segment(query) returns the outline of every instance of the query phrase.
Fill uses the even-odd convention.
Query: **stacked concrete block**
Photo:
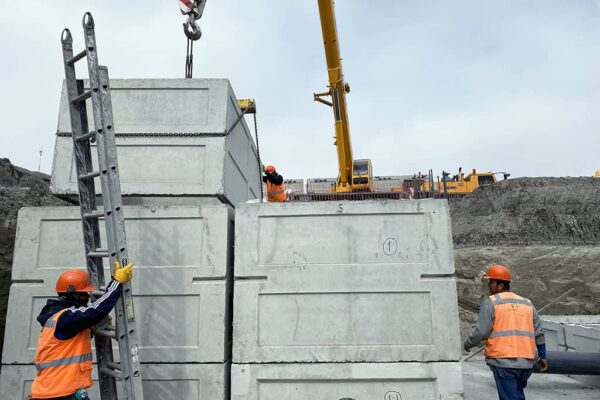
[[[570,351],[592,353],[600,353],[600,318],[596,316],[543,316],[542,325],[545,332],[547,349],[553,351]],[[594,376],[574,375],[573,378],[600,388],[600,377]]]
[[[230,314],[233,219],[232,208],[226,205],[205,204],[200,200],[195,206],[129,206],[124,209],[126,220],[130,258],[136,266],[132,283],[144,380],[150,399],[163,399],[178,393],[177,398],[199,398],[209,394],[208,398],[223,399],[227,396],[230,353]],[[40,327],[35,318],[48,298],[56,297],[54,286],[57,278],[63,271],[85,265],[79,207],[58,207],[54,208],[23,208],[19,213],[10,295],[0,381],[0,393],[14,395],[13,399],[21,399],[20,394],[35,375],[32,363],[34,358]],[[165,389],[159,387],[175,389],[169,396],[161,396]]]
[[[322,398],[333,396],[360,398],[379,389],[392,400],[394,392],[403,398],[419,392],[422,399],[453,399],[462,397],[461,355],[455,279],[448,207],[445,201],[429,200],[425,201],[385,201],[261,204],[242,204],[236,208],[232,399],[265,399],[300,396]]]
[[[224,201],[233,204],[260,197],[260,175],[259,164],[250,130],[243,119],[237,120],[241,113],[229,81],[224,79],[166,79],[156,80],[134,79],[115,79],[110,81],[122,191],[124,196],[217,196]],[[76,197],[78,193],[73,156],[70,121],[65,88],[63,86],[55,150],[51,188],[55,194]],[[96,190],[100,194],[100,188],[98,184]],[[91,107],[88,107],[91,121]]]

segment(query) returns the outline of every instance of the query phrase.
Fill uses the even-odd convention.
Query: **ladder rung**
[[[72,65],[83,58],[87,55],[87,49],[85,49],[67,61],[68,66],[69,65]]]
[[[74,104],[85,100],[91,97],[91,91],[87,91],[72,99],[71,102],[72,103]]]
[[[112,361],[107,361],[107,365],[111,368],[115,370],[123,371],[120,363],[116,363]]]
[[[123,379],[123,375],[122,374],[108,368],[104,367],[102,368],[100,368],[100,372],[113,377],[117,379],[121,380]]]
[[[84,134],[81,135],[75,138],[75,140],[80,141],[84,141],[88,139],[94,139],[96,135],[96,133],[95,131],[91,131],[91,132]]]
[[[97,249],[94,251],[92,251],[87,254],[89,258],[90,257],[95,258],[108,257],[109,255],[109,253],[107,249]]]
[[[115,331],[105,330],[97,330],[95,333],[96,335],[101,336],[112,338],[114,338],[116,337],[116,333]]]
[[[94,211],[87,213],[83,213],[82,215],[84,219],[88,219],[99,218],[104,216],[104,211],[101,211],[97,210],[99,211]]]
[[[95,171],[91,172],[88,172],[90,173],[80,175],[78,179],[83,180],[92,179],[101,175],[100,171]]]

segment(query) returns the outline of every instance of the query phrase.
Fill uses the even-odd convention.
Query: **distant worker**
[[[267,200],[270,202],[284,202],[288,200],[288,195],[284,184],[284,180],[282,176],[277,173],[275,167],[272,165],[268,165],[262,168],[265,174],[262,181],[266,183],[267,191]]]
[[[96,289],[89,281],[89,274],[82,270],[70,270],[61,274],[56,284],[57,299],[49,299],[37,318],[42,327],[38,341],[35,362],[37,373],[31,389],[31,399],[60,399],[65,400],[88,399],[87,389],[92,386],[92,369],[91,328],[107,316],[116,304],[122,292],[122,284],[131,281],[133,264],[129,264],[123,267],[116,261],[114,274],[105,294],[89,306],[90,294]]]
[[[500,400],[525,400],[524,389],[536,363],[540,366],[542,373],[547,369],[545,339],[540,320],[536,309],[530,300],[510,292],[511,272],[507,267],[500,265],[492,265],[488,269],[484,278],[488,280],[489,297],[485,299],[481,306],[477,323],[464,345],[464,349],[468,352],[471,348],[478,345],[482,340],[486,340],[485,351],[486,362],[493,373]]]

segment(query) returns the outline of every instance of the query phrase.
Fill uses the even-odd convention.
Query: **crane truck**
[[[314,100],[332,107],[335,124],[335,145],[337,150],[339,173],[336,183],[332,187],[332,191],[337,193],[358,192],[374,192],[374,186],[371,159],[354,160],[353,156],[347,110],[346,95],[350,90],[349,84],[344,82],[336,24],[334,4],[333,0],[318,0],[318,4],[325,52],[329,82],[329,90],[321,93],[314,93]]]

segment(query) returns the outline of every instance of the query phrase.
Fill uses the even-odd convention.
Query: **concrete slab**
[[[230,367],[226,364],[143,364],[142,369],[144,396],[144,400],[191,399],[202,399],[229,400],[227,380],[225,378]],[[29,392],[36,373],[34,366],[30,365],[2,365],[0,377],[0,395],[3,400],[22,400]],[[96,368],[94,368],[94,385],[89,392],[92,399],[100,399]]]
[[[404,276],[405,267],[411,265],[419,266],[418,273],[422,275],[432,274],[436,276],[455,273],[448,206],[444,200],[395,201],[361,201],[242,204],[236,207],[236,248],[235,277],[268,276],[278,272],[313,266],[326,270],[342,267],[346,269],[351,268],[371,274],[378,269],[386,266],[393,267],[399,278]]]
[[[458,361],[450,363],[357,363],[333,364],[233,364],[231,370],[231,400],[274,400],[337,399],[344,398],[363,399],[406,400],[410,399],[429,400],[455,400],[462,399],[463,388],[462,384],[461,365]]]
[[[405,268],[406,278],[400,280],[390,269],[374,271],[368,275],[361,275],[350,267],[342,273],[338,270],[320,270],[312,266],[282,274],[270,275],[268,279],[240,280],[234,282],[234,306],[233,359],[235,363],[302,362],[378,362],[407,361],[447,361],[460,359],[460,343],[455,282],[453,278],[427,279],[413,278],[410,269]]]
[[[176,293],[176,288],[200,278],[225,278],[229,272],[233,218],[232,208],[225,205],[214,206],[209,199],[209,205],[169,206],[150,205],[146,206],[124,206],[130,259],[136,264],[136,278],[150,285],[159,284],[173,288],[171,293]],[[12,272],[12,281],[43,280],[50,288],[63,270],[85,266],[85,262],[80,212],[79,207],[26,207],[19,211]],[[104,221],[100,225],[104,244]]]
[[[304,362],[343,362],[448,361],[460,359],[459,324],[451,238],[447,203],[443,201],[366,201],[362,202],[338,202],[275,204],[242,204],[236,208],[236,238],[233,358],[235,363]]]
[[[559,375],[533,374],[529,381],[525,393],[528,400],[590,400],[600,398],[600,390],[565,376]],[[497,398],[495,383],[491,372],[481,357],[471,361],[463,363],[464,391],[464,400],[488,400]]]
[[[261,180],[256,150],[250,130],[243,119],[234,126],[241,112],[228,80],[182,79],[133,79],[125,80],[111,80],[111,90],[122,190],[123,195],[170,195],[219,196],[234,204],[259,197]],[[77,188],[72,148],[70,121],[65,91],[63,87],[53,167],[51,189],[56,194],[77,196]]]
[[[144,281],[142,274],[136,274],[133,279],[134,303],[140,348],[140,358],[142,362],[189,363],[222,363],[230,358],[229,341],[229,319],[227,305],[229,301],[228,287],[224,281],[194,281],[192,276],[179,275],[181,281],[172,286],[173,281],[150,280]],[[10,290],[2,360],[4,364],[27,364],[33,362],[40,328],[36,318],[47,299],[55,297],[54,285],[39,283],[13,283]]]
[[[567,345],[564,327],[561,323],[554,322],[552,321],[542,320],[542,326],[544,330],[545,337],[547,350],[552,351],[564,351],[567,349]]]

